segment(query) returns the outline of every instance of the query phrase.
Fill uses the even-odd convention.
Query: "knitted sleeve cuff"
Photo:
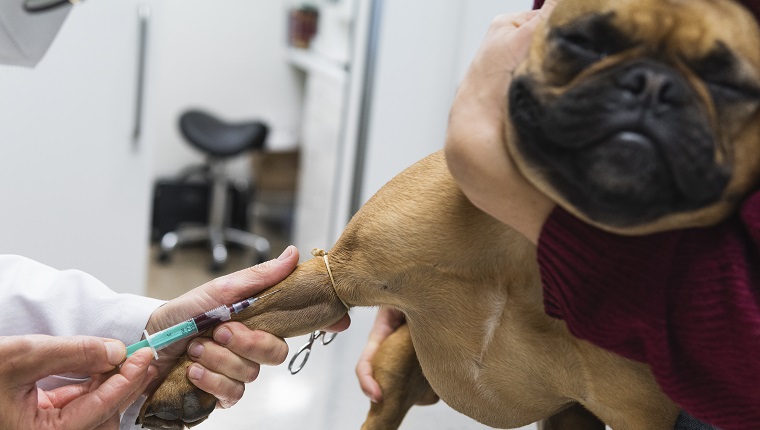
[[[625,237],[605,232],[587,224],[558,207],[552,213],[544,226],[539,239],[537,256],[544,290],[545,311],[548,315],[565,320],[570,331],[576,336],[617,351],[630,357],[640,359],[641,347],[638,343],[646,328],[641,325],[665,320],[666,312],[665,284],[677,242],[677,233],[636,237]]]

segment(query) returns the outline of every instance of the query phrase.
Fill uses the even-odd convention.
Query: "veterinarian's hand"
[[[548,0],[541,10],[498,16],[492,23],[457,92],[450,114],[445,151],[449,169],[465,194],[474,205],[515,229],[536,244],[543,225],[554,206],[553,202],[526,181],[509,156],[504,139],[507,94],[514,69],[527,57],[532,36],[537,24],[548,15],[556,1]]]
[[[170,370],[176,359],[186,351],[195,363],[188,368],[188,377],[197,387],[217,397],[219,406],[225,408],[234,405],[243,395],[246,383],[254,381],[258,376],[261,364],[276,365],[284,361],[288,352],[287,344],[280,338],[262,331],[252,331],[239,322],[228,322],[214,328],[213,338],[198,338],[166,348],[159,353],[166,356],[157,362],[162,378]],[[213,280],[167,303],[155,311],[148,322],[147,331],[152,333],[224,304],[231,304],[252,296],[286,278],[295,268],[299,259],[298,249],[290,245],[279,258]],[[343,331],[350,322],[347,316],[328,329],[332,331]]]
[[[0,429],[55,429],[60,430],[119,429],[119,414],[143,392],[149,383],[157,374],[157,369],[150,365],[152,355],[148,348],[137,352],[124,362],[116,373],[117,366],[126,358],[126,348],[121,342],[93,337],[56,337],[39,335],[0,337]],[[90,376],[89,382],[66,386],[49,391],[38,389],[36,383],[47,376],[68,373]]]
[[[382,400],[382,391],[379,385],[373,376],[372,359],[382,342],[401,325],[406,321],[403,313],[397,310],[385,307],[381,307],[378,311],[374,324],[370,332],[368,341],[360,357],[356,368],[356,372],[362,391],[369,397],[371,401],[377,403]]]

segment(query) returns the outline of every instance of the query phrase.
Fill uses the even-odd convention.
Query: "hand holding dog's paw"
[[[556,2],[549,0],[541,10],[501,15],[494,19],[475,57],[457,91],[450,113],[445,146],[446,160],[451,173],[464,193],[475,206],[516,230],[535,243],[543,224],[554,206],[553,202],[523,177],[509,154],[505,140],[504,128],[508,120],[505,100],[515,71],[528,55],[532,37],[540,22],[546,19]]]
[[[204,421],[217,406],[217,398],[212,394],[208,393],[193,385],[188,378],[189,369],[194,363],[185,356],[170,372],[166,378],[145,403],[140,412],[139,424],[146,428],[155,429],[173,429],[180,430],[186,427],[192,427]]]
[[[195,386],[215,396],[218,400],[218,405],[223,408],[231,407],[241,398],[245,389],[245,383],[255,382],[260,370],[260,365],[280,365],[288,355],[288,345],[281,339],[271,334],[261,331],[252,331],[240,322],[230,322],[219,327],[214,331],[213,338],[195,338],[188,347],[188,355],[195,363],[189,366],[187,376]]]
[[[239,322],[229,322],[214,328],[213,337],[197,337],[187,342],[180,342],[159,352],[161,358],[156,363],[163,381],[142,408],[140,423],[149,428],[179,428],[190,427],[204,420],[218,406],[224,408],[230,407],[239,401],[245,390],[244,384],[255,380],[259,373],[261,364],[274,365],[282,363],[287,356],[288,348],[284,340],[265,332],[251,330]],[[279,258],[211,281],[169,302],[154,312],[149,321],[147,331],[152,333],[224,304],[234,303],[252,296],[277,283],[289,275],[296,266],[299,256],[295,247],[289,247]],[[189,357],[183,357],[186,352]]]

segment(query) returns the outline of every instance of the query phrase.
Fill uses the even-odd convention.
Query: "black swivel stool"
[[[187,142],[207,155],[207,162],[200,171],[208,178],[211,188],[211,203],[209,209],[209,224],[205,226],[181,226],[176,230],[165,234],[161,237],[159,258],[163,261],[168,260],[170,254],[178,245],[209,240],[213,261],[211,266],[212,270],[219,270],[226,263],[228,254],[226,244],[233,243],[255,250],[259,262],[269,258],[270,244],[266,238],[249,232],[228,227],[229,211],[227,199],[229,179],[225,173],[225,162],[230,158],[241,154],[247,151],[262,150],[269,130],[267,125],[258,121],[252,121],[232,124],[224,122],[209,114],[198,110],[190,110],[181,115],[179,123],[181,133]]]

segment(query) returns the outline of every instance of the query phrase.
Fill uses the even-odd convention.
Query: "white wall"
[[[396,174],[416,160],[432,152],[442,144],[446,118],[454,88],[454,72],[451,52],[457,50],[461,29],[462,3],[458,0],[437,1],[434,6],[425,1],[386,0],[384,4],[372,107],[362,195],[365,200]]]
[[[202,163],[203,157],[182,140],[177,127],[178,116],[189,106],[206,109],[229,121],[240,121],[257,118],[267,121],[273,129],[269,140],[270,148],[277,149],[293,148],[297,144],[300,119],[302,84],[296,72],[287,63],[286,35],[287,11],[285,0],[164,0],[150,3],[155,12],[150,39],[149,83],[150,105],[154,114],[150,119],[149,131],[156,142],[154,171],[157,176],[173,175],[186,165]],[[231,170],[242,175],[248,170],[247,157],[236,161]]]
[[[533,0],[465,0],[465,7],[462,26],[463,30],[460,39],[458,66],[457,76],[458,80],[462,78],[474,55],[482,41],[491,22],[497,15],[519,12],[532,9],[533,4]]]
[[[416,161],[443,147],[449,109],[458,84],[482,40],[493,18],[500,14],[532,9],[533,0],[442,0],[435,2],[398,0],[385,0],[376,78],[370,123],[367,158],[362,193],[365,201],[391,178]]]

